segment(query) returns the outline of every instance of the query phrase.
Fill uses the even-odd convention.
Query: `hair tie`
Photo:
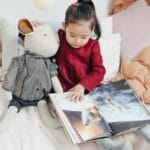
[[[77,2],[74,3],[70,5],[73,6],[77,7],[81,4]]]

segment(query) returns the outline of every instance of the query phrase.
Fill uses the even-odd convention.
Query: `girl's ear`
[[[62,26],[64,30],[66,26],[65,27],[65,22],[62,22]]]
[[[33,32],[33,27],[29,20],[25,18],[20,20],[19,20],[18,24],[18,28],[21,33],[25,35],[29,34],[29,33]]]

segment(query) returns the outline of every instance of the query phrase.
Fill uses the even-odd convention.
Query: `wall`
[[[54,0],[53,6],[47,11],[41,11],[36,8],[35,9],[34,0],[0,0],[0,17],[4,17],[7,18],[12,22],[17,22],[18,19],[22,17],[26,17],[39,20],[40,18],[40,20],[59,21],[63,20],[64,16],[64,12],[68,6],[69,5],[74,2],[76,1],[74,0]],[[99,17],[103,17],[106,16],[108,7],[111,0],[93,0],[93,3],[94,1],[98,13],[97,13]]]
[[[121,49],[121,57],[128,60],[131,59],[139,52],[145,47],[150,46],[150,6],[147,5],[145,0],[139,0],[125,10],[120,12],[117,14],[113,16],[113,30],[114,32],[118,32],[120,33],[122,38]]]

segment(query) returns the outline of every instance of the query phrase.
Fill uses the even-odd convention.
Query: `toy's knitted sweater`
[[[51,78],[56,75],[57,75],[57,65],[51,62],[49,58],[44,58],[41,56],[27,51],[24,55],[17,57],[13,58],[11,64],[5,77],[3,83],[2,87],[7,90],[12,92],[12,94],[23,100],[27,100],[30,101],[35,100],[39,100],[43,98],[44,94],[44,92],[49,92],[51,89]]]

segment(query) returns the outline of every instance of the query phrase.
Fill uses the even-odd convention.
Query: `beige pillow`
[[[138,0],[113,0],[112,2],[112,6],[110,11],[109,14],[112,15],[121,11],[124,9],[125,9],[130,6],[130,5],[136,1]]]
[[[150,47],[146,47],[148,48],[145,48],[136,56],[130,61],[123,61],[121,67],[121,71],[125,79],[127,79],[132,88],[133,88],[141,100],[142,100],[146,103],[149,103],[150,105]]]
[[[132,59],[139,62],[140,62],[140,63],[145,65],[148,66],[149,70],[150,68],[150,47],[148,47],[144,48],[135,58]]]

